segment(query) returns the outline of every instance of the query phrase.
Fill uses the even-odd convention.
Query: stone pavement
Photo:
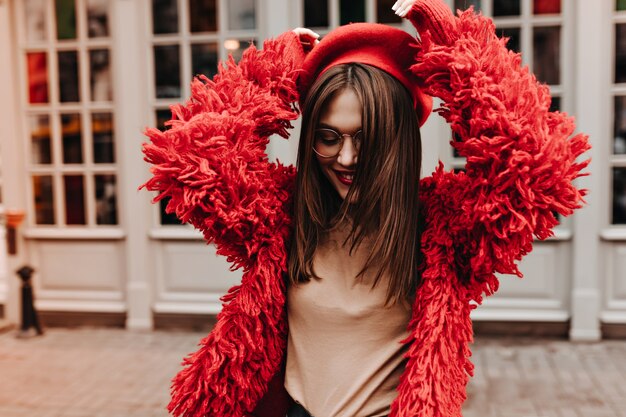
[[[193,350],[203,333],[160,331],[141,333],[115,329],[54,329],[48,329],[45,336],[16,340],[14,330],[0,335],[0,417],[166,417],[165,405],[168,399],[169,380],[177,371],[182,357]],[[464,417],[626,417],[626,341],[607,341],[591,344],[576,344],[565,341],[518,339],[491,339],[481,338],[474,345],[475,376],[469,386]]]

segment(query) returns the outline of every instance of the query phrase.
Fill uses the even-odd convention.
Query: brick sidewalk
[[[165,405],[168,399],[169,380],[177,371],[182,357],[193,350],[203,334],[182,332],[161,332],[139,333],[113,329],[48,329],[46,336],[23,340],[14,338],[14,331],[0,334],[0,417],[166,417]],[[473,348],[476,374],[468,388],[469,397],[464,412],[464,417],[626,417],[626,341],[610,341],[594,344],[575,344],[564,341],[545,341],[498,339],[480,339]]]

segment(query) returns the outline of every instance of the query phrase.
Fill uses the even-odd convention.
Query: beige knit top
[[[406,330],[410,318],[411,310],[409,302],[384,307],[387,284],[385,279],[372,289],[371,284],[374,273],[367,274],[362,282],[354,278],[362,267],[367,251],[365,247],[350,256],[347,248],[342,247],[341,233],[335,231],[329,241],[317,248],[314,260],[315,271],[320,278],[288,288],[288,316],[289,332],[285,384],[288,393],[315,417],[364,417],[387,416],[390,411],[390,405],[397,395],[396,388],[407,361],[402,357],[407,348],[399,342],[408,335]]]

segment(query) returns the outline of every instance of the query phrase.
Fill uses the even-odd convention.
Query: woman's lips
[[[352,184],[354,175],[354,172],[345,172],[334,170],[335,173],[338,180],[343,184],[348,185],[348,186]]]

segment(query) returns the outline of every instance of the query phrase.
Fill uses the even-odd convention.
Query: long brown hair
[[[383,71],[367,65],[354,63],[334,66],[319,77],[311,88],[304,103],[301,133],[299,144],[294,209],[294,227],[289,262],[289,279],[292,284],[318,277],[313,269],[313,256],[318,245],[324,240],[331,229],[348,219],[351,228],[344,244],[350,242],[350,255],[367,238],[372,244],[366,262],[356,278],[362,278],[368,269],[376,270],[373,286],[378,285],[384,273],[389,275],[386,304],[411,299],[419,282],[418,266],[419,248],[418,186],[421,163],[421,142],[418,121],[410,94],[402,84]],[[314,131],[324,110],[331,99],[344,89],[353,89],[362,105],[362,123],[363,139],[357,156],[358,162],[354,179],[344,201],[323,174],[313,151]]]

